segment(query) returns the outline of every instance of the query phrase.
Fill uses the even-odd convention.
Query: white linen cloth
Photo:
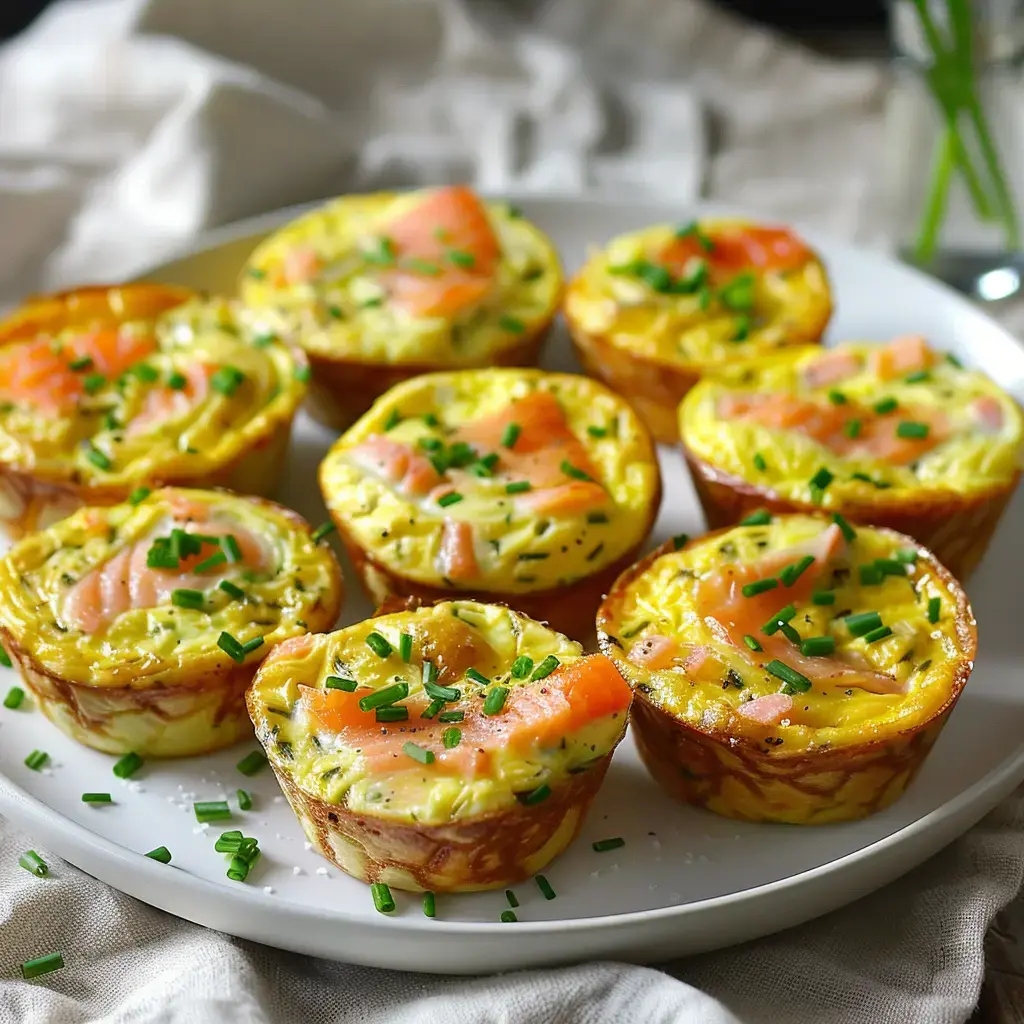
[[[204,228],[289,203],[380,184],[469,179],[486,188],[644,190],[686,201],[704,184],[711,195],[872,242],[878,238],[879,214],[872,189],[885,76],[874,64],[828,62],[694,0],[554,0],[506,6],[450,0],[84,0],[60,5],[0,54],[0,304],[33,289],[132,274]],[[469,980],[392,974],[287,954],[202,929],[135,902],[38,849],[54,870],[44,885],[17,866],[17,856],[34,843],[0,819],[0,1024],[89,1021],[176,1024],[332,1022],[581,1022],[950,1024],[965,1020],[977,998],[983,973],[982,939],[994,915],[1017,895],[1024,875],[1024,799],[1019,794],[927,864],[873,896],[800,928],[741,947],[652,969],[611,962]],[[67,968],[32,983],[15,980],[26,951],[66,951]]]

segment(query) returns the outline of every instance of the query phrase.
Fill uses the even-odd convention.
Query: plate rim
[[[957,837],[969,830],[1024,778],[1024,738],[1009,755],[959,794],[891,833],[843,856],[773,881],[681,904],[598,916],[517,922],[515,936],[615,930],[709,914],[760,898],[776,898],[873,860],[882,861],[893,849],[940,830],[943,823],[954,821]],[[50,833],[59,829],[62,847],[66,838],[73,853],[90,849],[132,875],[164,885],[180,885],[200,896],[214,894],[231,908],[273,907],[277,915],[299,924],[305,921],[351,925],[387,937],[396,931],[437,934],[440,926],[452,938],[510,934],[499,921],[448,921],[417,916],[360,915],[344,908],[313,906],[266,894],[256,888],[233,888],[184,871],[170,882],[163,863],[142,864],[147,858],[67,817],[24,790],[0,769],[0,811],[22,828]],[[572,194],[549,192],[480,190],[490,199],[516,203],[561,205],[590,210],[601,204],[650,212],[652,224],[675,208],[684,216],[716,215],[743,216],[770,222],[777,219],[735,204],[697,199],[686,203],[647,195],[621,200],[592,193]],[[130,277],[131,281],[155,281],[172,266],[272,229],[335,198],[326,198],[295,204],[204,231],[169,248],[161,259]],[[896,261],[891,255],[848,242],[797,220],[785,222],[833,251],[869,258],[884,269],[910,275],[922,286],[942,296],[943,301],[987,322],[990,331],[1020,351],[1020,342],[1004,325],[954,290],[916,268]],[[864,896],[910,871],[947,844],[941,842],[864,892]]]

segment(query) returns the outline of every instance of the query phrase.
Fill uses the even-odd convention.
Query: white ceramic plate
[[[970,588],[980,626],[981,658],[968,686],[920,776],[897,805],[861,823],[803,828],[737,823],[670,802],[646,775],[628,738],[620,748],[580,840],[546,872],[558,898],[547,902],[532,882],[517,887],[519,924],[497,923],[506,901],[502,892],[438,898],[436,920],[424,918],[418,896],[396,893],[398,910],[388,918],[375,912],[368,890],[304,849],[303,836],[269,771],[247,780],[233,767],[255,742],[214,756],[146,765],[133,782],[124,784],[111,774],[112,758],[73,744],[33,709],[0,710],[0,809],[51,850],[126,893],[189,920],[271,945],[362,964],[447,973],[469,973],[605,957],[654,960],[705,950],[767,934],[835,908],[896,878],[964,831],[1024,778],[1024,694],[1016,658],[1022,652],[1018,588],[1024,573],[1024,548],[1011,537],[1022,510],[1015,500],[987,559]],[[828,337],[885,339],[899,332],[921,331],[1024,398],[1024,353],[1005,331],[957,296],[913,271],[807,231],[824,256],[836,290],[838,312]],[[687,220],[696,210],[584,200],[516,198],[527,214],[552,235],[571,271],[589,248],[614,234],[658,220]],[[259,237],[293,215],[293,209],[218,233],[191,256],[153,271],[149,277],[214,290],[233,290],[238,268]],[[190,802],[232,796],[239,785],[254,793],[255,807],[226,825],[259,837],[264,856],[246,884],[230,882],[213,844],[222,827],[198,828]],[[279,498],[316,522],[325,518],[314,470],[332,437],[303,416]],[[679,454],[666,448],[661,454],[667,492],[652,543],[679,532],[700,533],[703,523]],[[345,622],[369,614],[350,570]],[[548,366],[576,369],[565,337],[549,345]],[[23,758],[35,748],[50,752],[54,769],[38,773],[25,768]],[[82,791],[112,791],[116,805],[96,808],[80,803]],[[139,855],[161,844],[172,850],[173,864],[167,867]],[[626,847],[609,853],[592,852],[592,840],[622,836]],[[15,679],[0,672],[0,694]]]

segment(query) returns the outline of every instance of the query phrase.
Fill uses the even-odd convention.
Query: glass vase
[[[893,53],[893,82],[888,104],[885,172],[888,225],[900,256],[975,298],[993,302],[1019,293],[1024,285],[1020,196],[1024,195],[1024,0],[894,0],[890,10]]]

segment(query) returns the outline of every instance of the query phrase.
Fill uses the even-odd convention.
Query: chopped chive
[[[790,588],[799,578],[815,561],[815,556],[807,554],[803,556],[800,560],[785,567],[781,572],[779,578],[783,585]]]
[[[801,692],[808,692],[813,685],[809,679],[789,666],[778,660],[771,660],[765,667],[769,673],[782,680],[794,691]]]
[[[507,494],[525,493],[531,490],[532,486],[529,481],[513,481],[505,485],[505,490]]]
[[[402,422],[402,417],[400,413],[397,409],[392,409],[385,420],[383,427],[386,432],[393,429]]]
[[[779,584],[779,580],[773,577],[769,577],[743,585],[741,591],[744,597],[751,598],[776,588]]]
[[[245,380],[245,374],[234,366],[223,366],[210,377],[210,385],[214,390],[228,398],[233,397],[239,387]]]
[[[730,310],[741,312],[749,312],[753,306],[755,299],[754,288],[755,282],[753,274],[745,272],[736,276],[717,292],[721,302]]]
[[[503,432],[500,442],[501,446],[507,448],[513,448],[521,433],[521,428],[519,424],[513,422],[506,425]]]
[[[180,391],[186,388],[188,381],[186,376],[178,371],[172,371],[167,378],[167,386],[172,390]]]
[[[435,698],[421,713],[421,718],[426,719],[433,719],[443,708],[446,702],[439,698]]]
[[[12,668],[12,661],[4,648],[0,644],[0,666],[7,668]]]
[[[520,905],[517,897],[513,890],[507,888],[505,891],[506,900],[511,908],[516,908]]]
[[[426,749],[411,741],[408,741],[403,744],[403,751],[407,756],[421,764],[426,765],[434,763],[435,757],[432,751]]]
[[[436,917],[436,901],[434,892],[427,891],[423,895],[422,904],[423,912],[425,916],[432,919]]]
[[[801,646],[802,638],[797,630],[788,623],[783,622],[779,624],[779,629],[788,640],[796,646]]]
[[[360,699],[359,704],[360,709],[367,712],[382,707],[391,705],[408,696],[409,688],[408,684],[404,682],[398,682],[378,690]]]
[[[234,881],[245,882],[251,868],[250,863],[241,857],[236,855],[231,859],[225,876]]]
[[[333,533],[337,527],[332,521],[323,523],[313,530],[311,537],[312,543],[317,544],[326,537]]]
[[[93,359],[87,355],[83,355],[72,360],[68,363],[68,367],[74,372],[82,372],[91,369],[93,365]]]
[[[237,789],[236,794],[237,801],[240,810],[247,811],[252,808],[252,799],[250,794],[244,789]]]
[[[247,755],[240,761],[236,765],[236,769],[242,774],[248,777],[253,776],[266,766],[267,762],[266,756],[262,750],[254,750]]]
[[[87,394],[94,395],[106,385],[107,379],[103,374],[96,373],[90,374],[83,378],[83,387]]]
[[[589,435],[597,439],[608,437],[608,428],[603,426],[589,425],[587,431]]]
[[[559,659],[553,655],[548,655],[537,667],[531,675],[531,681],[537,681],[547,677],[560,665]]]
[[[627,630],[623,630],[621,633],[622,638],[627,639],[631,639],[640,633],[650,624],[648,620],[643,620],[634,627]]]
[[[688,542],[689,538],[687,534],[684,533],[673,536],[672,541],[674,550],[678,551],[685,547]]]
[[[475,258],[472,253],[457,249],[450,249],[447,255],[450,261],[460,267],[468,269],[474,267],[476,262]]]
[[[747,634],[743,638],[745,644],[751,651],[758,652],[762,651],[763,647],[757,639],[751,635]]]
[[[856,532],[847,520],[840,513],[834,513],[832,517],[833,521],[839,528],[844,538],[847,543],[853,543],[857,536]]]
[[[147,363],[142,362],[132,368],[130,372],[134,374],[140,381],[147,383],[152,383],[158,380],[160,375],[158,370]]]
[[[487,685],[492,681],[487,677],[485,676],[473,667],[469,667],[465,673],[466,677],[474,681],[483,685]]]
[[[354,692],[357,688],[357,682],[353,679],[348,679],[337,676],[328,676],[325,680],[325,688],[330,689],[336,689],[348,692]]]
[[[264,638],[261,636],[257,636],[240,645],[240,649],[243,657],[263,646],[264,642]]]
[[[240,600],[246,596],[244,590],[228,580],[221,580],[218,584],[218,588],[227,594],[232,598],[236,600]]]
[[[460,502],[463,500],[463,495],[456,491],[451,491],[441,496],[436,500],[439,507],[447,507]]]
[[[62,953],[57,952],[26,961],[21,966],[23,979],[28,980],[62,969],[65,965]]]
[[[812,477],[809,482],[811,489],[822,493],[830,484],[834,479],[834,475],[825,467],[820,467]]]
[[[525,655],[519,655],[513,662],[510,669],[511,676],[516,679],[524,679],[528,677],[533,670],[534,664],[533,659]]]
[[[835,649],[835,641],[833,637],[829,636],[815,636],[803,640],[801,644],[801,653],[806,656],[826,656],[832,654]]]
[[[791,603],[779,610],[765,625],[761,627],[761,632],[767,635],[772,635],[777,632],[781,624],[790,621],[796,614],[796,607]]]
[[[885,415],[894,411],[898,408],[898,401],[892,397],[887,397],[874,404],[873,408],[876,413],[880,415]]]
[[[172,591],[171,596],[171,604],[180,608],[197,610],[203,608],[205,601],[205,596],[202,591],[191,589],[179,588]]]
[[[129,778],[136,773],[143,764],[143,760],[136,752],[129,752],[124,755],[114,764],[112,769],[115,776],[122,779]]]
[[[194,802],[193,806],[196,819],[201,823],[230,819],[232,813],[227,801],[221,800],[219,801],[204,801]]]
[[[219,537],[219,543],[221,548],[221,552],[226,560],[233,564],[241,563],[243,556],[240,546],[235,536],[230,534]]]
[[[819,606],[832,605],[835,603],[835,595],[834,591],[828,590],[815,591],[812,595],[812,603]]]
[[[34,850],[28,850],[20,856],[18,862],[21,867],[38,877],[46,877],[49,872],[48,866]]]
[[[522,333],[526,330],[526,326],[523,321],[512,316],[503,314],[498,319],[498,324],[501,329],[507,332],[518,334]]]
[[[383,659],[388,657],[392,654],[394,649],[387,639],[377,631],[372,631],[366,638],[365,642],[377,656]]]
[[[378,708],[374,710],[375,721],[382,723],[390,723],[409,720],[409,710],[407,706],[403,705],[393,705]]]
[[[461,697],[461,692],[458,688],[442,686],[428,680],[424,680],[423,687],[427,695],[433,699],[448,702],[458,701]]]
[[[599,512],[592,512],[587,514],[587,522],[590,524],[605,524],[609,522],[608,515],[604,512],[597,511]]]
[[[477,477],[486,479],[493,476],[498,457],[496,453],[492,453],[470,465],[470,471]]]
[[[490,716],[498,715],[503,710],[509,691],[507,687],[501,686],[495,686],[487,695],[483,707],[483,713]]]
[[[941,606],[941,599],[937,596],[929,599],[927,609],[927,613],[928,621],[933,624],[938,622],[940,618]]]
[[[906,375],[904,378],[905,383],[912,384],[920,383],[928,381],[931,377],[929,370],[919,370]]]
[[[92,792],[82,793],[81,801],[85,803],[99,804],[104,803],[113,803],[112,797],[110,793]]]
[[[859,579],[861,584],[867,586],[875,586],[882,583],[884,575],[881,569],[873,563],[859,565]]]
[[[499,919],[501,923],[516,923],[518,919],[514,911],[509,909],[501,912]]]
[[[832,389],[828,391],[828,398],[831,403],[838,405],[846,404],[848,400],[846,395],[842,392],[836,389]]]
[[[3,706],[8,709],[17,709],[22,703],[25,696],[24,690],[20,687],[16,686],[12,686],[8,692],[3,702]]]
[[[884,625],[867,633],[863,638],[866,644],[872,644],[892,635],[893,631],[889,626]]]
[[[928,436],[930,429],[929,425],[925,423],[913,421],[903,421],[898,424],[896,431],[897,436],[904,439],[923,439]]]
[[[851,635],[855,637],[861,637],[882,625],[881,615],[876,611],[847,615],[843,621]]]
[[[529,806],[533,806],[543,802],[551,796],[551,791],[550,787],[547,783],[543,783],[533,790],[523,794],[516,794],[518,800],[522,805]]]
[[[843,431],[845,436],[850,439],[855,439],[859,437],[862,427],[862,423],[860,419],[851,419],[846,422],[843,427]]]
[[[243,833],[237,829],[224,832],[218,838],[215,843],[215,851],[221,853],[229,853],[234,855],[240,852],[244,838]]]
[[[562,460],[560,468],[564,474],[574,479],[587,482],[594,482],[593,478],[583,470],[575,466],[567,460]]]
[[[171,862],[172,857],[170,851],[164,846],[160,846],[146,853],[145,856],[158,862],[166,864]]]
[[[753,459],[753,465],[758,471],[763,472],[767,469],[767,464],[763,456],[760,452],[755,452]]]
[[[388,236],[382,236],[375,240],[375,247],[363,251],[362,255],[367,262],[383,265],[390,265],[395,262],[396,254],[394,242]]]
[[[101,470],[108,471],[112,468],[113,463],[107,455],[94,446],[91,442],[86,442],[86,457],[89,462]]]
[[[403,662],[408,663],[411,661],[412,655],[413,639],[411,634],[403,632],[400,636],[399,641],[399,650],[400,656]]]
[[[445,749],[453,749],[457,747],[461,741],[462,735],[462,731],[458,728],[453,726],[444,730],[442,734],[442,742]]]
[[[675,238],[681,240],[692,237],[705,252],[711,252],[714,247],[714,243],[701,229],[698,221],[694,220],[676,229],[674,233]]]
[[[301,383],[307,383],[311,380],[312,374],[311,367],[307,364],[294,366],[293,375],[295,380]]]
[[[740,521],[740,526],[761,526],[770,524],[772,521],[772,515],[765,509],[760,509]]]
[[[548,881],[544,875],[538,874],[535,878],[535,882],[546,900],[552,900],[556,898],[556,894]]]
[[[874,563],[875,565],[884,576],[894,576],[904,578],[906,577],[906,570],[905,563],[897,558],[893,559],[883,558],[877,558]]]
[[[593,842],[592,849],[596,852],[606,852],[620,848],[625,845],[625,841],[621,836]]]
[[[952,353],[946,353],[945,358],[948,363],[959,369],[963,369],[963,364],[957,356]]]
[[[372,883],[370,888],[375,908],[379,913],[385,914],[392,913],[395,909],[395,902],[390,889],[388,885],[384,883]]]
[[[136,506],[142,503],[152,493],[150,488],[142,486],[132,491],[127,500],[132,506]]]
[[[918,556],[918,550],[907,548],[897,550],[896,555],[896,559],[900,562],[906,564],[912,564],[916,563]]]
[[[218,646],[222,650],[235,661],[241,664],[245,659],[245,655],[239,642],[233,635],[223,630],[218,639]]]
[[[441,712],[438,716],[438,721],[442,723],[456,723],[464,721],[465,715],[464,711],[455,710]]]

